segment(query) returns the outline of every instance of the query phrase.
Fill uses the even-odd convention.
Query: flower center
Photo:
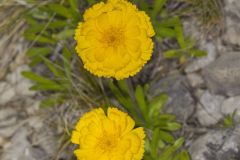
[[[114,136],[107,136],[107,135],[99,139],[98,147],[102,150],[105,151],[110,151],[116,147],[118,139],[117,141],[117,138]]]
[[[102,44],[103,42],[106,46],[107,47],[116,47],[123,43],[124,39],[124,36],[123,29],[118,27],[112,27],[110,28],[103,33]]]

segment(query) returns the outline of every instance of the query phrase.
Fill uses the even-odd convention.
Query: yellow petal
[[[76,131],[74,131],[72,132],[71,141],[72,143],[79,144],[80,142],[80,133]]]
[[[110,119],[115,121],[118,125],[120,128],[120,130],[122,134],[123,135],[131,131],[133,128],[135,124],[135,123],[132,118],[125,113],[115,108],[109,108],[108,111],[108,118],[110,118]]]
[[[93,7],[86,10],[83,16],[85,21],[96,17],[105,11],[102,9],[104,8],[104,4],[105,3],[101,2],[99,3],[98,3],[94,5],[93,6]]]
[[[140,48],[140,41],[137,39],[127,39],[126,41],[126,45],[130,52],[137,52]]]
[[[104,49],[106,48],[97,48],[95,51],[95,58],[98,62],[102,62],[103,61],[110,56],[108,55],[109,53]]]
[[[80,49],[85,49],[90,47],[92,45],[88,42],[90,41],[87,41],[85,36],[80,36],[75,38],[79,39],[78,40],[78,46],[76,46]]]
[[[139,36],[140,34],[140,30],[137,24],[135,25],[134,25],[130,27],[129,26],[126,30],[126,35],[129,37],[134,37],[135,38]]]
[[[124,22],[122,18],[123,18],[122,15],[123,15],[121,11],[116,10],[108,13],[109,21],[108,26],[119,26],[117,27],[123,26],[125,22]]]
[[[77,41],[78,41],[78,37],[80,37],[82,33],[82,29],[83,23],[81,22],[79,22],[76,30],[75,33],[74,39]]]
[[[109,18],[108,14],[104,14],[100,15],[96,21],[96,25],[99,31],[102,32],[108,29],[109,27]]]

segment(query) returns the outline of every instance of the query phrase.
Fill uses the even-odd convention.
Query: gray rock
[[[16,92],[17,95],[22,96],[31,96],[35,95],[36,92],[28,89],[33,85],[32,82],[27,79],[24,79],[22,80],[18,83],[17,84],[15,88]]]
[[[201,23],[200,22],[196,17],[193,17],[189,20],[185,19],[182,23],[183,23],[184,34],[186,34],[186,36],[197,41],[201,41],[206,38],[204,36],[201,32],[200,27]]]
[[[26,51],[29,47],[28,41],[27,43],[22,36],[21,36],[24,30],[25,30],[24,23],[19,23],[21,24],[15,25],[15,28],[9,32],[0,33],[1,34],[0,37],[1,37],[0,42],[0,49],[1,47],[0,54],[0,79],[4,78],[8,71],[10,70],[12,71],[19,66],[27,63],[26,60]],[[1,22],[3,17],[7,18],[6,17],[1,15],[0,20]]]
[[[224,99],[225,99],[223,96],[213,95],[208,92],[210,91],[205,91],[201,97],[200,96],[200,101],[197,106],[197,110],[196,114],[197,118],[201,125],[206,126],[210,126],[215,124],[219,122],[219,120],[223,118],[223,114],[222,116],[220,109],[221,111],[221,105]]]
[[[29,118],[28,121],[29,126],[33,128],[37,131],[43,128],[44,126],[43,119],[42,121],[41,117],[35,116],[33,116]]]
[[[7,103],[13,99],[15,97],[16,93],[14,88],[10,84],[5,82],[1,82],[0,85],[0,105],[3,105]]]
[[[226,17],[225,20],[225,25],[226,31],[223,36],[224,39],[226,43],[228,43],[236,45],[240,45],[240,24],[239,26],[240,18],[240,5],[239,0],[225,0],[225,3],[224,8]]]
[[[29,106],[27,108],[26,106],[26,111],[28,114],[29,115],[36,115],[39,110],[39,108],[41,101],[40,100],[32,99],[27,100],[30,102],[28,102]]]
[[[0,124],[2,120],[7,118],[8,117],[12,116],[13,115],[17,115],[17,111],[11,108],[4,108],[0,110]]]
[[[6,139],[0,136],[0,148],[1,148],[5,145],[6,141]]]
[[[224,55],[223,55],[215,61],[203,69],[203,76],[207,83],[208,88],[214,93],[226,95],[230,96],[234,96],[240,94],[240,52],[236,52],[232,53],[228,53]]]
[[[12,136],[15,132],[22,124],[23,123],[18,121],[18,123],[17,124],[18,111],[11,108],[5,108],[0,110],[0,136],[4,138],[8,138]]]
[[[4,150],[8,150],[8,152],[4,152],[1,158],[3,160],[20,160],[20,156],[21,158],[25,151],[25,148],[29,146],[30,144],[27,139],[27,137],[28,133],[27,133],[26,129],[23,128],[19,130],[17,134],[15,134],[9,143],[5,145]]]
[[[215,130],[211,131],[204,135],[200,137],[192,143],[189,149],[189,151],[192,157],[192,160],[239,160],[240,158],[240,126],[237,126],[237,128],[233,130]]]
[[[5,92],[6,88],[7,90],[8,84],[7,82],[0,82],[0,94],[4,94],[2,93]]]
[[[199,87],[204,84],[204,81],[202,77],[198,74],[194,73],[191,73],[187,75],[187,78],[191,86],[195,88],[198,87]]]
[[[224,0],[225,2],[224,8],[226,12],[232,13],[234,15],[238,17],[240,17],[240,5],[239,0]]]
[[[185,76],[179,75],[177,72],[175,75],[171,75],[166,78],[163,79],[153,85],[150,89],[150,93],[154,93],[152,94],[157,95],[160,93],[166,93],[169,95],[169,99],[165,107],[166,112],[175,114],[178,120],[183,121],[187,120],[192,114],[194,110],[195,106],[195,104],[194,99],[193,99],[189,89],[190,88],[187,82],[187,78]]]
[[[22,65],[15,69],[16,70],[11,73],[9,73],[6,77],[6,81],[9,83],[14,85],[23,80],[24,78],[21,74],[21,72],[25,71],[29,71],[31,69],[26,65]]]
[[[206,43],[203,42],[203,44],[199,45],[204,47],[199,47],[204,50],[209,54],[207,56],[200,58],[197,59],[192,62],[186,66],[185,71],[187,73],[191,73],[199,70],[203,68],[215,60],[217,55],[216,51],[216,47],[213,43],[207,42]]]
[[[225,115],[229,115],[233,113],[235,110],[236,112],[235,119],[238,120],[240,119],[240,96],[235,96],[237,97],[231,97],[227,99],[222,103],[221,108],[221,112]]]
[[[36,93],[35,92],[30,90],[28,89],[32,86],[32,82],[29,80],[23,77],[21,74],[23,71],[27,71],[30,70],[28,66],[27,65],[24,65],[20,66],[13,72],[7,75],[6,78],[7,82],[14,86],[16,94],[20,96],[32,96]]]
[[[44,159],[43,157],[45,157],[46,153],[44,153],[44,151],[38,148],[33,148],[29,141],[28,140],[28,129],[24,127],[20,129],[19,129],[17,133],[12,137],[10,142],[7,144],[6,144],[4,148],[5,152],[4,151],[2,157],[0,157],[3,160],[38,160],[43,158]]]
[[[237,21],[230,17],[227,17],[226,20],[226,31],[223,36],[224,41],[227,43],[233,44],[236,45],[240,45],[240,24],[239,26],[240,17]]]

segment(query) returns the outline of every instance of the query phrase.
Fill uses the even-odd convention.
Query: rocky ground
[[[225,18],[225,29],[221,35],[217,37],[202,37],[199,29],[192,20],[184,22],[185,32],[194,37],[199,37],[199,47],[207,51],[208,55],[205,57],[196,59],[187,64],[184,70],[184,74],[177,72],[172,72],[152,87],[152,92],[165,91],[171,96],[166,108],[167,112],[174,113],[183,124],[182,134],[186,137],[186,146],[190,152],[193,160],[240,160],[240,54],[240,5],[239,0],[225,0],[224,12]],[[28,46],[26,42],[20,38],[22,27],[20,23],[17,34],[8,34],[0,35],[0,46],[1,50],[0,55],[0,160],[31,160],[68,159],[64,152],[59,155],[59,139],[64,130],[64,126],[55,127],[56,121],[61,121],[58,116],[49,115],[47,110],[43,110],[39,109],[39,99],[38,94],[27,89],[33,84],[21,76],[21,71],[30,69],[27,65],[27,59],[24,54]],[[224,128],[222,120],[228,115],[232,113],[236,111],[235,121],[236,125],[232,127]]]

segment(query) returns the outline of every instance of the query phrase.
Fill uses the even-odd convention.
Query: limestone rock
[[[233,130],[215,130],[211,131],[204,135],[200,137],[192,143],[189,149],[189,151],[192,157],[192,160],[239,160],[240,158],[240,130],[240,126],[237,126],[237,128]]]
[[[234,96],[240,94],[240,52],[236,52],[232,53],[227,53],[223,55],[215,61],[203,69],[203,76],[207,83],[208,88],[213,92],[219,94],[221,94],[230,96]]]
[[[225,115],[231,115],[235,110],[236,112],[236,113],[235,117],[237,121],[240,119],[240,96],[235,96],[237,97],[231,97],[227,99],[222,103],[221,108],[221,112]]]
[[[221,109],[221,105],[224,99],[224,97],[217,95],[213,95],[208,92],[210,91],[205,91],[201,97],[200,96],[200,101],[197,106],[197,110],[196,114],[197,118],[201,125],[206,126],[210,126],[215,124],[218,123],[219,120],[223,118],[223,116],[220,111]]]

